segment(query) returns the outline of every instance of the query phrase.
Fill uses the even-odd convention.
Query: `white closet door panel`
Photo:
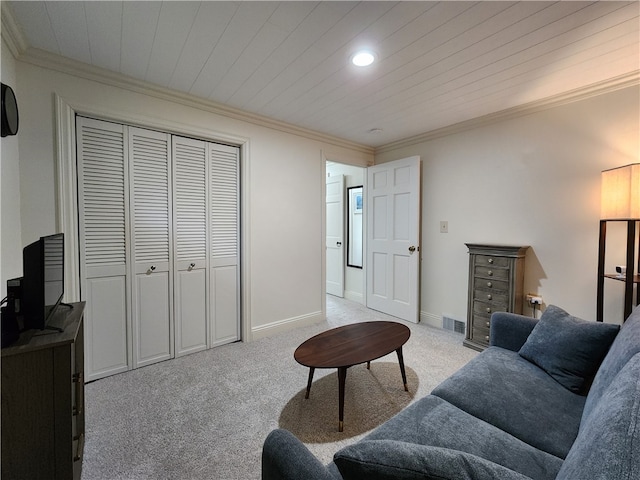
[[[83,297],[86,301],[85,320],[85,365],[87,382],[128,370],[126,305],[126,276],[121,276],[92,278],[84,280]]]
[[[211,236],[210,249],[210,281],[210,344],[214,346],[238,340],[240,336],[239,321],[239,206],[239,148],[211,143],[209,147],[209,215]]]
[[[174,263],[176,290],[175,298],[176,310],[175,326],[176,338],[176,356],[182,355],[203,349],[207,347],[207,255],[208,232],[207,227],[207,187],[206,180],[207,150],[205,142],[181,137],[173,136],[173,184],[175,252]]]
[[[209,164],[210,192],[209,202],[210,206],[211,248],[211,258],[238,257],[239,245],[239,179],[238,168],[239,148],[215,144],[210,144],[210,160]]]
[[[127,255],[128,215],[126,206],[128,202],[127,151],[127,132],[123,126],[107,122],[78,117],[76,123],[78,178],[78,195],[81,299],[87,302],[85,314],[86,341],[85,358],[87,380],[93,380],[124,371],[130,367],[130,339],[127,333],[130,322],[127,274]]]
[[[132,252],[134,261],[134,292],[132,297],[134,317],[133,321],[134,367],[139,367],[167,359],[172,357],[172,283],[170,273],[171,227],[170,186],[170,135],[129,126],[129,149],[130,161],[129,172],[131,187]]]
[[[238,269],[236,265],[222,267],[216,267],[211,270],[213,298],[211,304],[212,332],[211,345],[214,346],[239,340],[240,338],[239,323],[239,284]]]
[[[145,262],[169,262],[170,244],[169,240],[170,220],[170,190],[169,153],[170,136],[166,134],[134,128],[130,128],[129,136],[132,168],[133,190],[132,198],[134,246],[134,256],[136,263]]]
[[[206,336],[206,304],[202,301],[206,296],[206,272],[204,268],[189,270],[185,269],[178,272],[176,278],[176,306],[177,316],[183,320],[177,324],[176,337],[176,355],[178,356],[202,350],[207,349]]]
[[[170,331],[166,324],[170,316],[170,304],[168,292],[169,291],[170,275],[168,271],[136,275],[136,300],[135,304],[136,334],[135,338],[136,368],[171,358],[171,342]]]
[[[79,191],[80,239],[85,266],[126,265],[126,192],[127,188],[126,167],[126,139],[124,127],[111,123],[78,117],[77,124]]]
[[[174,136],[173,143],[175,232],[176,260],[192,261],[206,258],[207,233],[206,224],[206,200],[207,196],[206,185],[206,142]]]

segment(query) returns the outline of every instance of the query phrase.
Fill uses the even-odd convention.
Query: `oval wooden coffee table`
[[[408,391],[406,376],[402,351],[402,347],[410,337],[410,331],[408,327],[397,322],[381,321],[375,321],[351,324],[328,330],[308,339],[297,348],[294,354],[295,360],[302,365],[310,368],[305,398],[308,400],[314,373],[316,368],[337,368],[339,384],[339,432],[343,431],[345,383],[347,369],[352,366],[366,362],[369,369],[371,361],[396,351],[399,363],[405,391]]]

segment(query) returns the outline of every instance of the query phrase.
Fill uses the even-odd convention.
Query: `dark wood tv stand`
[[[84,302],[59,307],[48,325],[61,328],[61,332],[53,330],[26,330],[15,343],[1,350],[1,419],[1,478],[6,479],[80,479],[81,475],[85,428],[84,413],[84,343],[83,324]]]

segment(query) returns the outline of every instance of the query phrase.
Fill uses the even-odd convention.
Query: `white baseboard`
[[[423,324],[442,329],[442,316],[422,311],[420,313],[420,322]]]
[[[310,326],[325,320],[326,316],[322,311],[319,311],[308,314],[272,322],[268,324],[252,328],[251,332],[252,336],[252,340],[256,340],[262,338],[303,326]]]
[[[351,301],[354,301],[363,305],[365,305],[365,299],[363,294],[358,292],[348,291],[344,290],[344,298]]]

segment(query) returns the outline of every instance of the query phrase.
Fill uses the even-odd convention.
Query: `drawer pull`
[[[487,307],[486,310],[487,313],[491,313],[491,308],[489,307]]]
[[[490,270],[486,273],[490,276],[493,276],[493,271]]]
[[[487,321],[486,324],[486,326],[490,328],[490,321]]]
[[[75,455],[73,456],[73,460],[74,462],[81,461],[82,459],[83,450],[84,446],[85,438],[84,434],[80,434],[79,437],[74,438],[73,441],[77,440],[77,445]]]
[[[487,282],[487,287],[491,288],[492,286],[492,282]]]
[[[489,336],[485,336],[485,339],[488,343],[490,339]]]
[[[84,395],[84,383],[83,372],[79,372],[72,375],[72,380],[74,384],[75,396],[75,404],[72,409],[72,415],[77,416],[81,415],[83,411]]]
[[[490,294],[488,294],[487,297],[488,300],[492,300],[492,295]]]
[[[491,258],[489,258],[488,261],[489,264],[493,264],[494,262],[495,261]]]

